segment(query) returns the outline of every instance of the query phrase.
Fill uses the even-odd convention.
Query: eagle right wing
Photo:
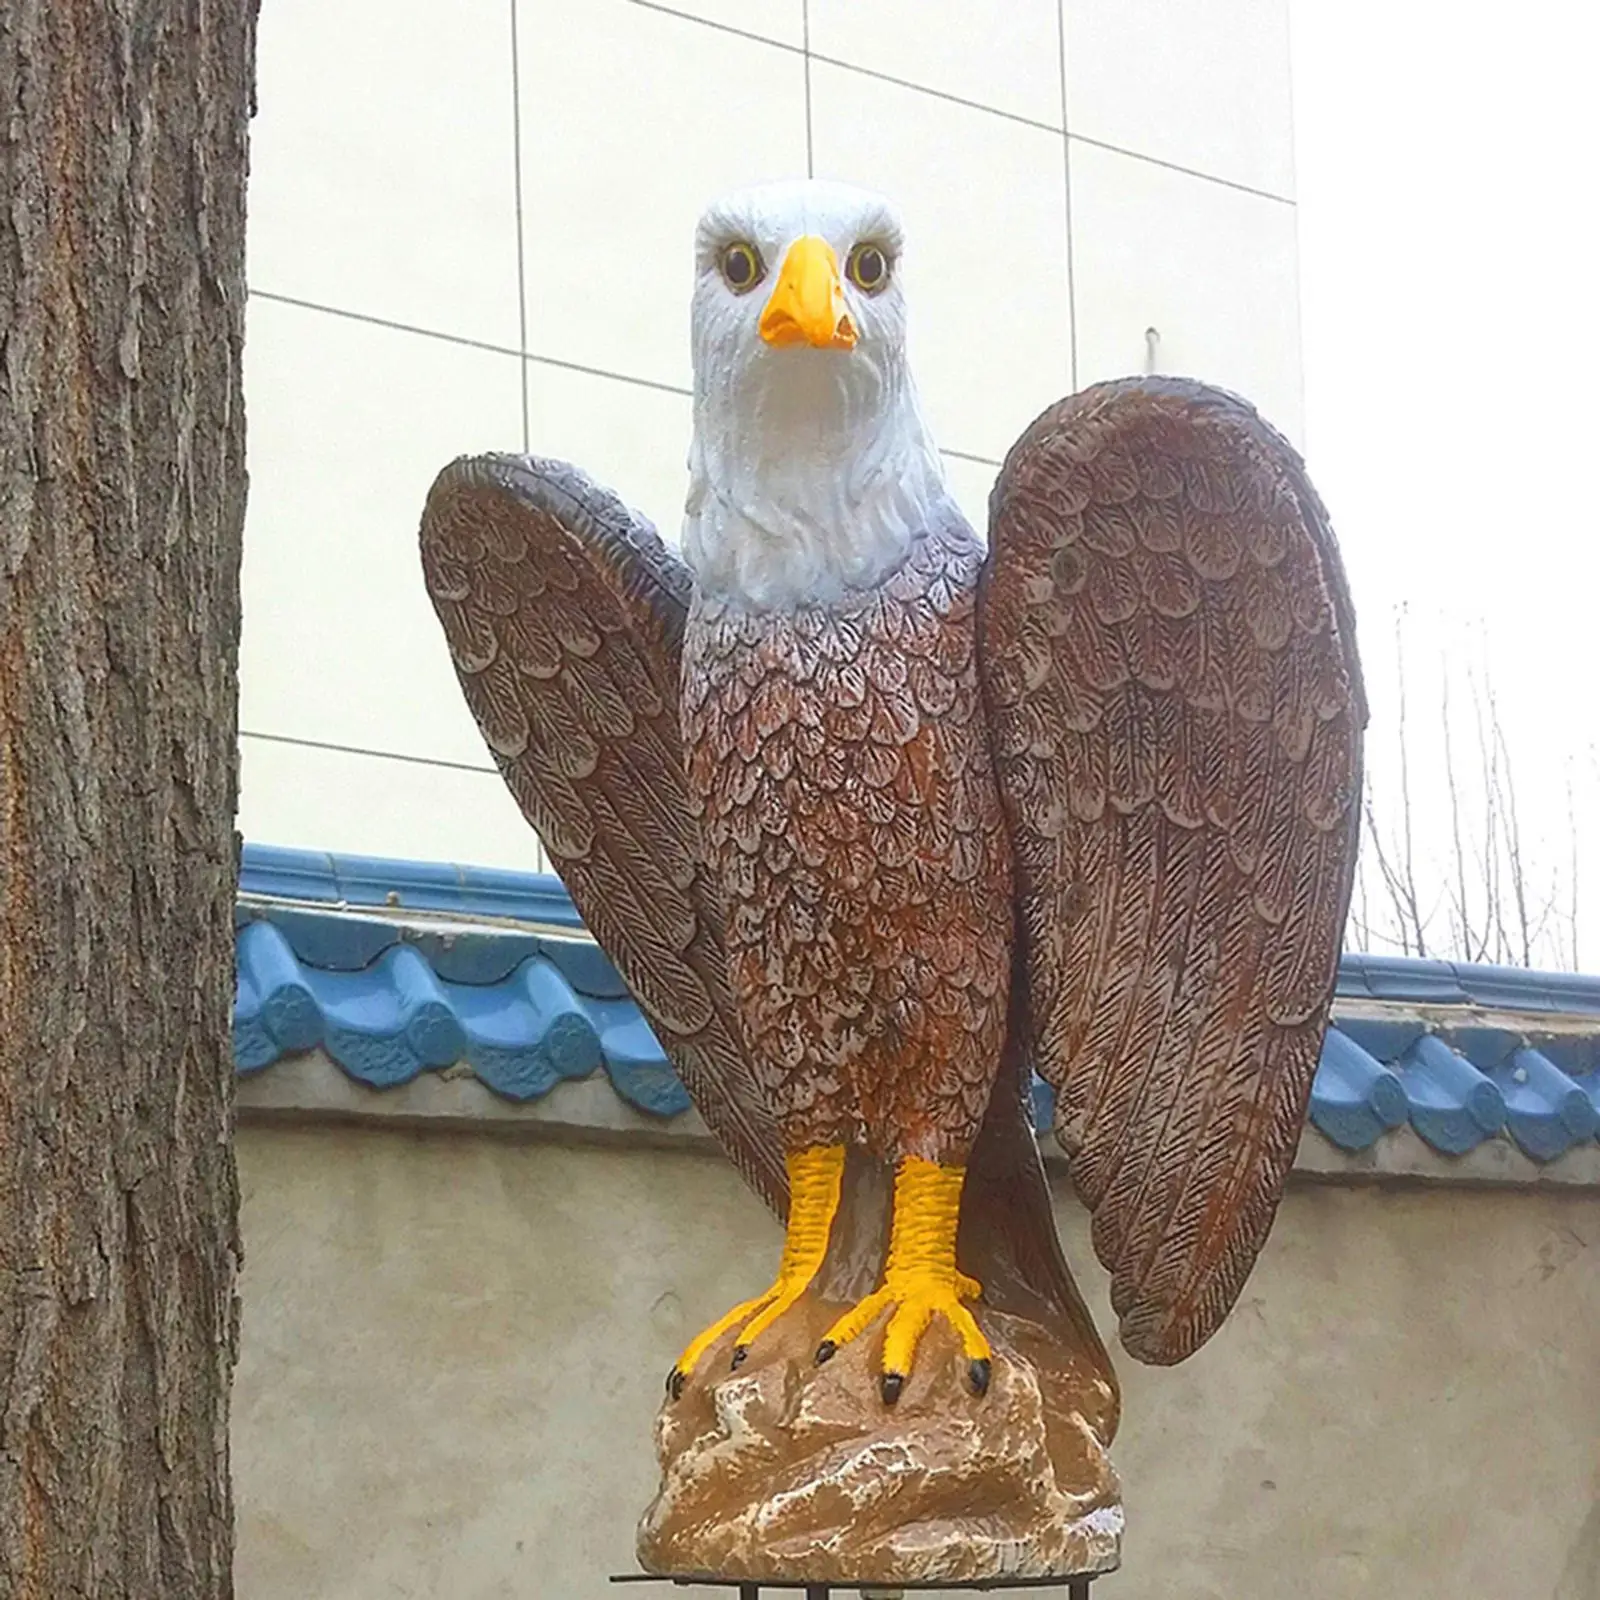
[[[1328,518],[1293,449],[1238,398],[1190,380],[1151,377],[1101,384],[1043,413],[1011,451],[992,496],[991,554],[979,592],[980,665],[1016,862],[1035,1066],[1057,1091],[1057,1130],[1106,1268],[1125,1347],[1147,1362],[1177,1362],[1209,1338],[1233,1304],[1268,1232],[1300,1134],[1333,988],[1356,854],[1364,700],[1348,594]]]
[[[788,1202],[781,1139],[753,1084],[745,1041],[728,986],[721,905],[697,858],[678,718],[679,666],[690,575],[647,523],[566,463],[509,455],[459,459],[440,474],[427,497],[420,534],[424,572],[465,696],[510,790],[541,839],[585,922],[634,995],[711,1131],[747,1180],[782,1218]]]

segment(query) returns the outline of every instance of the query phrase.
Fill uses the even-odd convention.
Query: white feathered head
[[[707,210],[697,230],[693,302],[694,426],[683,552],[706,592],[762,608],[835,603],[880,581],[947,498],[941,463],[923,421],[906,359],[906,308],[902,280],[903,233],[893,208],[879,196],[838,184],[806,180],[747,189],[726,197]]]

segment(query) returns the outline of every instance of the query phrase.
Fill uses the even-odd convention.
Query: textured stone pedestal
[[[1115,1404],[1111,1389],[1088,1365],[1026,1321],[977,1307],[980,1322],[994,1347],[993,1377],[985,1397],[970,1393],[956,1337],[940,1319],[925,1334],[913,1373],[896,1407],[884,1406],[876,1385],[882,1322],[819,1369],[812,1362],[817,1342],[843,1305],[807,1298],[757,1341],[739,1372],[729,1372],[732,1336],[710,1352],[678,1401],[664,1404],[655,1428],[662,1487],[640,1524],[637,1555],[648,1572],[849,1584],[1067,1575],[1115,1568],[1123,1522],[1118,1480],[1094,1424]]]

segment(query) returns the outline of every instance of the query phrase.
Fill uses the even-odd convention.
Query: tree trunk
[[[240,366],[244,297],[244,196],[254,43],[253,0],[0,0],[0,1598],[229,1596],[233,1516],[227,1473],[228,1394],[236,1347],[237,1195],[230,1140],[238,587],[245,484]]]

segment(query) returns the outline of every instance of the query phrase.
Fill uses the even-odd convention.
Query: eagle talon
[[[705,1329],[686,1348],[673,1369],[678,1385],[669,1373],[668,1391],[675,1400],[685,1381],[716,1342],[732,1331],[737,1336],[729,1370],[737,1370],[746,1358],[749,1346],[805,1294],[822,1263],[839,1194],[844,1161],[844,1146],[818,1146],[786,1156],[791,1192],[790,1217],[777,1279],[767,1293],[737,1305]]]
[[[680,1399],[687,1381],[687,1374],[675,1364],[667,1375],[665,1387],[668,1397],[674,1402]]]
[[[963,1170],[909,1156],[897,1168],[890,1249],[882,1286],[864,1298],[829,1328],[816,1356],[819,1363],[841,1346],[862,1335],[885,1310],[890,1313],[883,1339],[880,1386],[885,1404],[895,1404],[912,1369],[922,1336],[935,1317],[940,1317],[955,1331],[967,1362],[968,1380],[978,1395],[987,1391],[991,1372],[990,1345],[964,1302],[981,1297],[981,1286],[956,1267],[956,1243]]]
[[[830,1339],[824,1339],[818,1346],[814,1355],[814,1364],[819,1367],[830,1361],[837,1352],[838,1346],[836,1342]]]

